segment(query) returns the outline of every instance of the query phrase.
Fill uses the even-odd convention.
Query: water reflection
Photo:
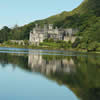
[[[69,60],[64,58],[65,59],[60,59],[52,58],[52,56],[48,56],[44,55],[46,56],[40,55],[35,55],[29,54],[28,57],[28,64],[29,68],[33,71],[39,71],[37,72],[48,74],[46,75],[53,73],[59,72],[66,73],[64,72],[69,73],[75,72],[75,65],[73,59],[70,58]]]
[[[29,72],[33,72],[40,73],[50,80],[57,82],[57,84],[62,85],[64,85],[74,92],[76,96],[82,100],[99,100],[100,98],[100,57],[98,56],[86,55],[88,56],[70,56],[52,55],[44,55],[37,53],[39,54],[31,54],[29,51],[29,54],[10,54],[4,53],[0,54],[0,65],[1,63],[4,68],[6,65],[7,64],[12,64],[15,69],[16,66],[24,70]]]

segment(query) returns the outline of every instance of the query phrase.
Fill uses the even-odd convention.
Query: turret
[[[35,24],[35,28],[38,29],[38,24]]]
[[[49,29],[52,30],[53,28],[53,24],[49,24]]]
[[[46,23],[44,26],[44,30],[47,30],[48,28]]]
[[[55,29],[55,34],[59,34],[59,31],[57,26]]]

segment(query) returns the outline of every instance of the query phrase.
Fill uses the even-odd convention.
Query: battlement
[[[69,40],[73,42],[71,39],[72,39],[72,37],[79,31],[76,29],[69,28],[65,29],[61,28],[59,29],[58,27],[54,28],[53,25],[54,24],[48,24],[50,25],[44,24],[44,27],[43,28],[41,27],[37,24],[36,24],[32,31],[30,33],[30,37],[29,42],[35,44],[40,44],[38,43],[43,42],[43,40],[51,38],[55,40],[55,41],[60,40],[69,41]],[[74,39],[75,41],[75,36]]]

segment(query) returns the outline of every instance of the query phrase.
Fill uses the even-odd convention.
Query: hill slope
[[[68,12],[65,11],[61,13],[50,17],[43,20],[38,20],[36,21],[21,27],[16,27],[9,32],[8,32],[7,36],[9,37],[6,39],[20,39],[18,40],[23,39],[25,40],[29,39],[29,33],[35,25],[35,23],[37,23],[41,25],[42,27],[43,25],[43,24],[47,23],[54,24],[54,26],[62,27],[66,28],[69,27],[78,28],[79,30],[78,36],[79,35],[83,36],[83,39],[79,41],[76,41],[75,46],[78,46],[80,48],[89,48],[87,47],[91,48],[89,46],[92,42],[96,42],[96,46],[98,41],[99,43],[100,41],[100,37],[97,36],[100,34],[100,28],[99,30],[100,24],[100,0],[84,0],[81,5],[72,11]],[[0,36],[2,39],[2,29],[0,32]],[[80,44],[80,45],[78,44],[79,42]],[[95,48],[95,45],[94,46]]]

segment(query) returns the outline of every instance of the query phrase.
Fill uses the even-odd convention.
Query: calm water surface
[[[65,51],[39,50],[26,49],[6,48],[0,48],[0,100],[100,100],[100,55],[96,54],[90,54],[74,52]]]

